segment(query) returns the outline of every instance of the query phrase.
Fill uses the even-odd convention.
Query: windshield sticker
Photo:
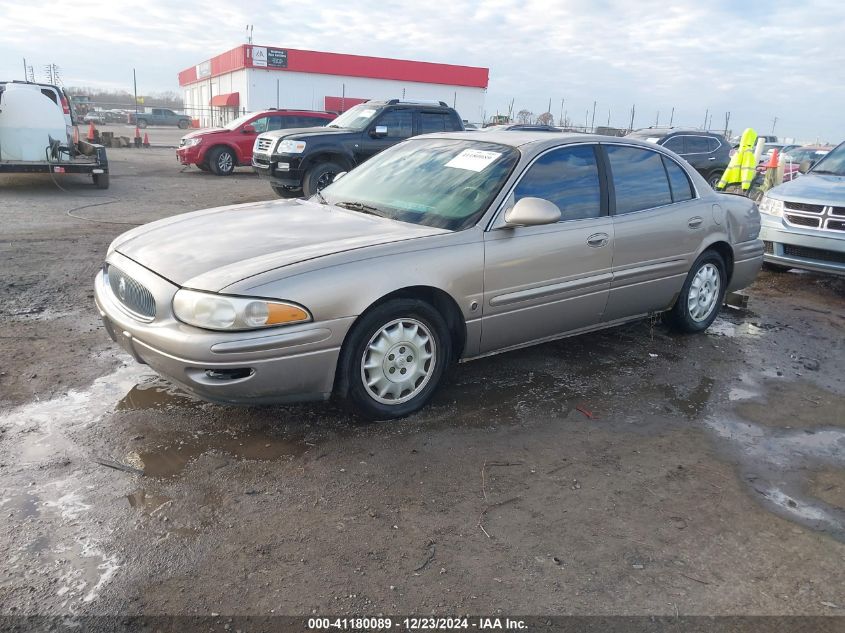
[[[376,109],[364,109],[360,114],[361,117],[369,119],[370,118],[376,113]]]
[[[495,152],[467,149],[456,156],[445,165],[447,167],[462,169],[476,172],[480,172],[502,155],[501,153]]]

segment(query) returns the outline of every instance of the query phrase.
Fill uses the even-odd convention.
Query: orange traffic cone
[[[93,122],[94,121],[90,122],[89,128],[87,136],[87,140],[90,142],[94,142],[94,141],[96,137],[96,130]]]
[[[143,146],[144,148],[148,148],[150,147],[150,143],[149,138],[147,133],[145,133],[143,139]]]
[[[136,148],[141,147],[141,141],[140,130],[138,126],[136,124],[134,139],[134,145]]]
[[[766,166],[767,169],[775,169],[778,167],[779,157],[779,149],[773,149],[770,159]]]

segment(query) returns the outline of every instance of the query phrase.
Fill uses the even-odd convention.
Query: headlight
[[[306,145],[306,141],[288,140],[282,140],[278,145],[276,149],[277,152],[282,153],[296,154],[304,152]]]
[[[782,200],[773,199],[766,195],[765,194],[759,205],[759,211],[776,217],[783,217],[784,203]]]
[[[229,296],[180,289],[175,295],[173,301],[173,312],[180,321],[200,328],[226,331],[249,330],[310,321],[312,316],[304,309],[296,305],[283,302],[271,301],[260,298],[249,298]]]
[[[201,137],[196,137],[194,138],[188,138],[182,139],[182,147],[190,147],[195,146],[201,143],[202,139]]]

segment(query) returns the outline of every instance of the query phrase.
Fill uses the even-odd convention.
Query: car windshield
[[[332,127],[359,130],[363,129],[367,126],[379,110],[375,107],[365,104],[360,104],[348,110],[330,122],[327,127]]]
[[[255,113],[250,113],[241,116],[231,121],[224,126],[224,129],[227,129],[231,131],[235,130],[255,116]]]
[[[824,175],[828,175],[845,176],[845,143],[842,143],[820,159],[818,163],[808,173]]]
[[[326,202],[356,211],[416,224],[455,230],[461,230],[474,224],[486,210],[503,185],[518,159],[518,151],[513,148],[493,143],[446,139],[413,139],[395,146],[379,154],[323,190],[322,196]]]

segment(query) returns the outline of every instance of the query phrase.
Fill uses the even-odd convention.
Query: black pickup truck
[[[415,135],[438,132],[464,130],[462,120],[456,111],[443,102],[412,102],[395,99],[387,101],[367,101],[348,110],[324,127],[278,130],[258,135],[253,148],[252,161],[254,169],[260,176],[269,180],[272,188],[281,197],[309,197],[330,183],[338,173],[347,171],[374,155],[403,140]]]

